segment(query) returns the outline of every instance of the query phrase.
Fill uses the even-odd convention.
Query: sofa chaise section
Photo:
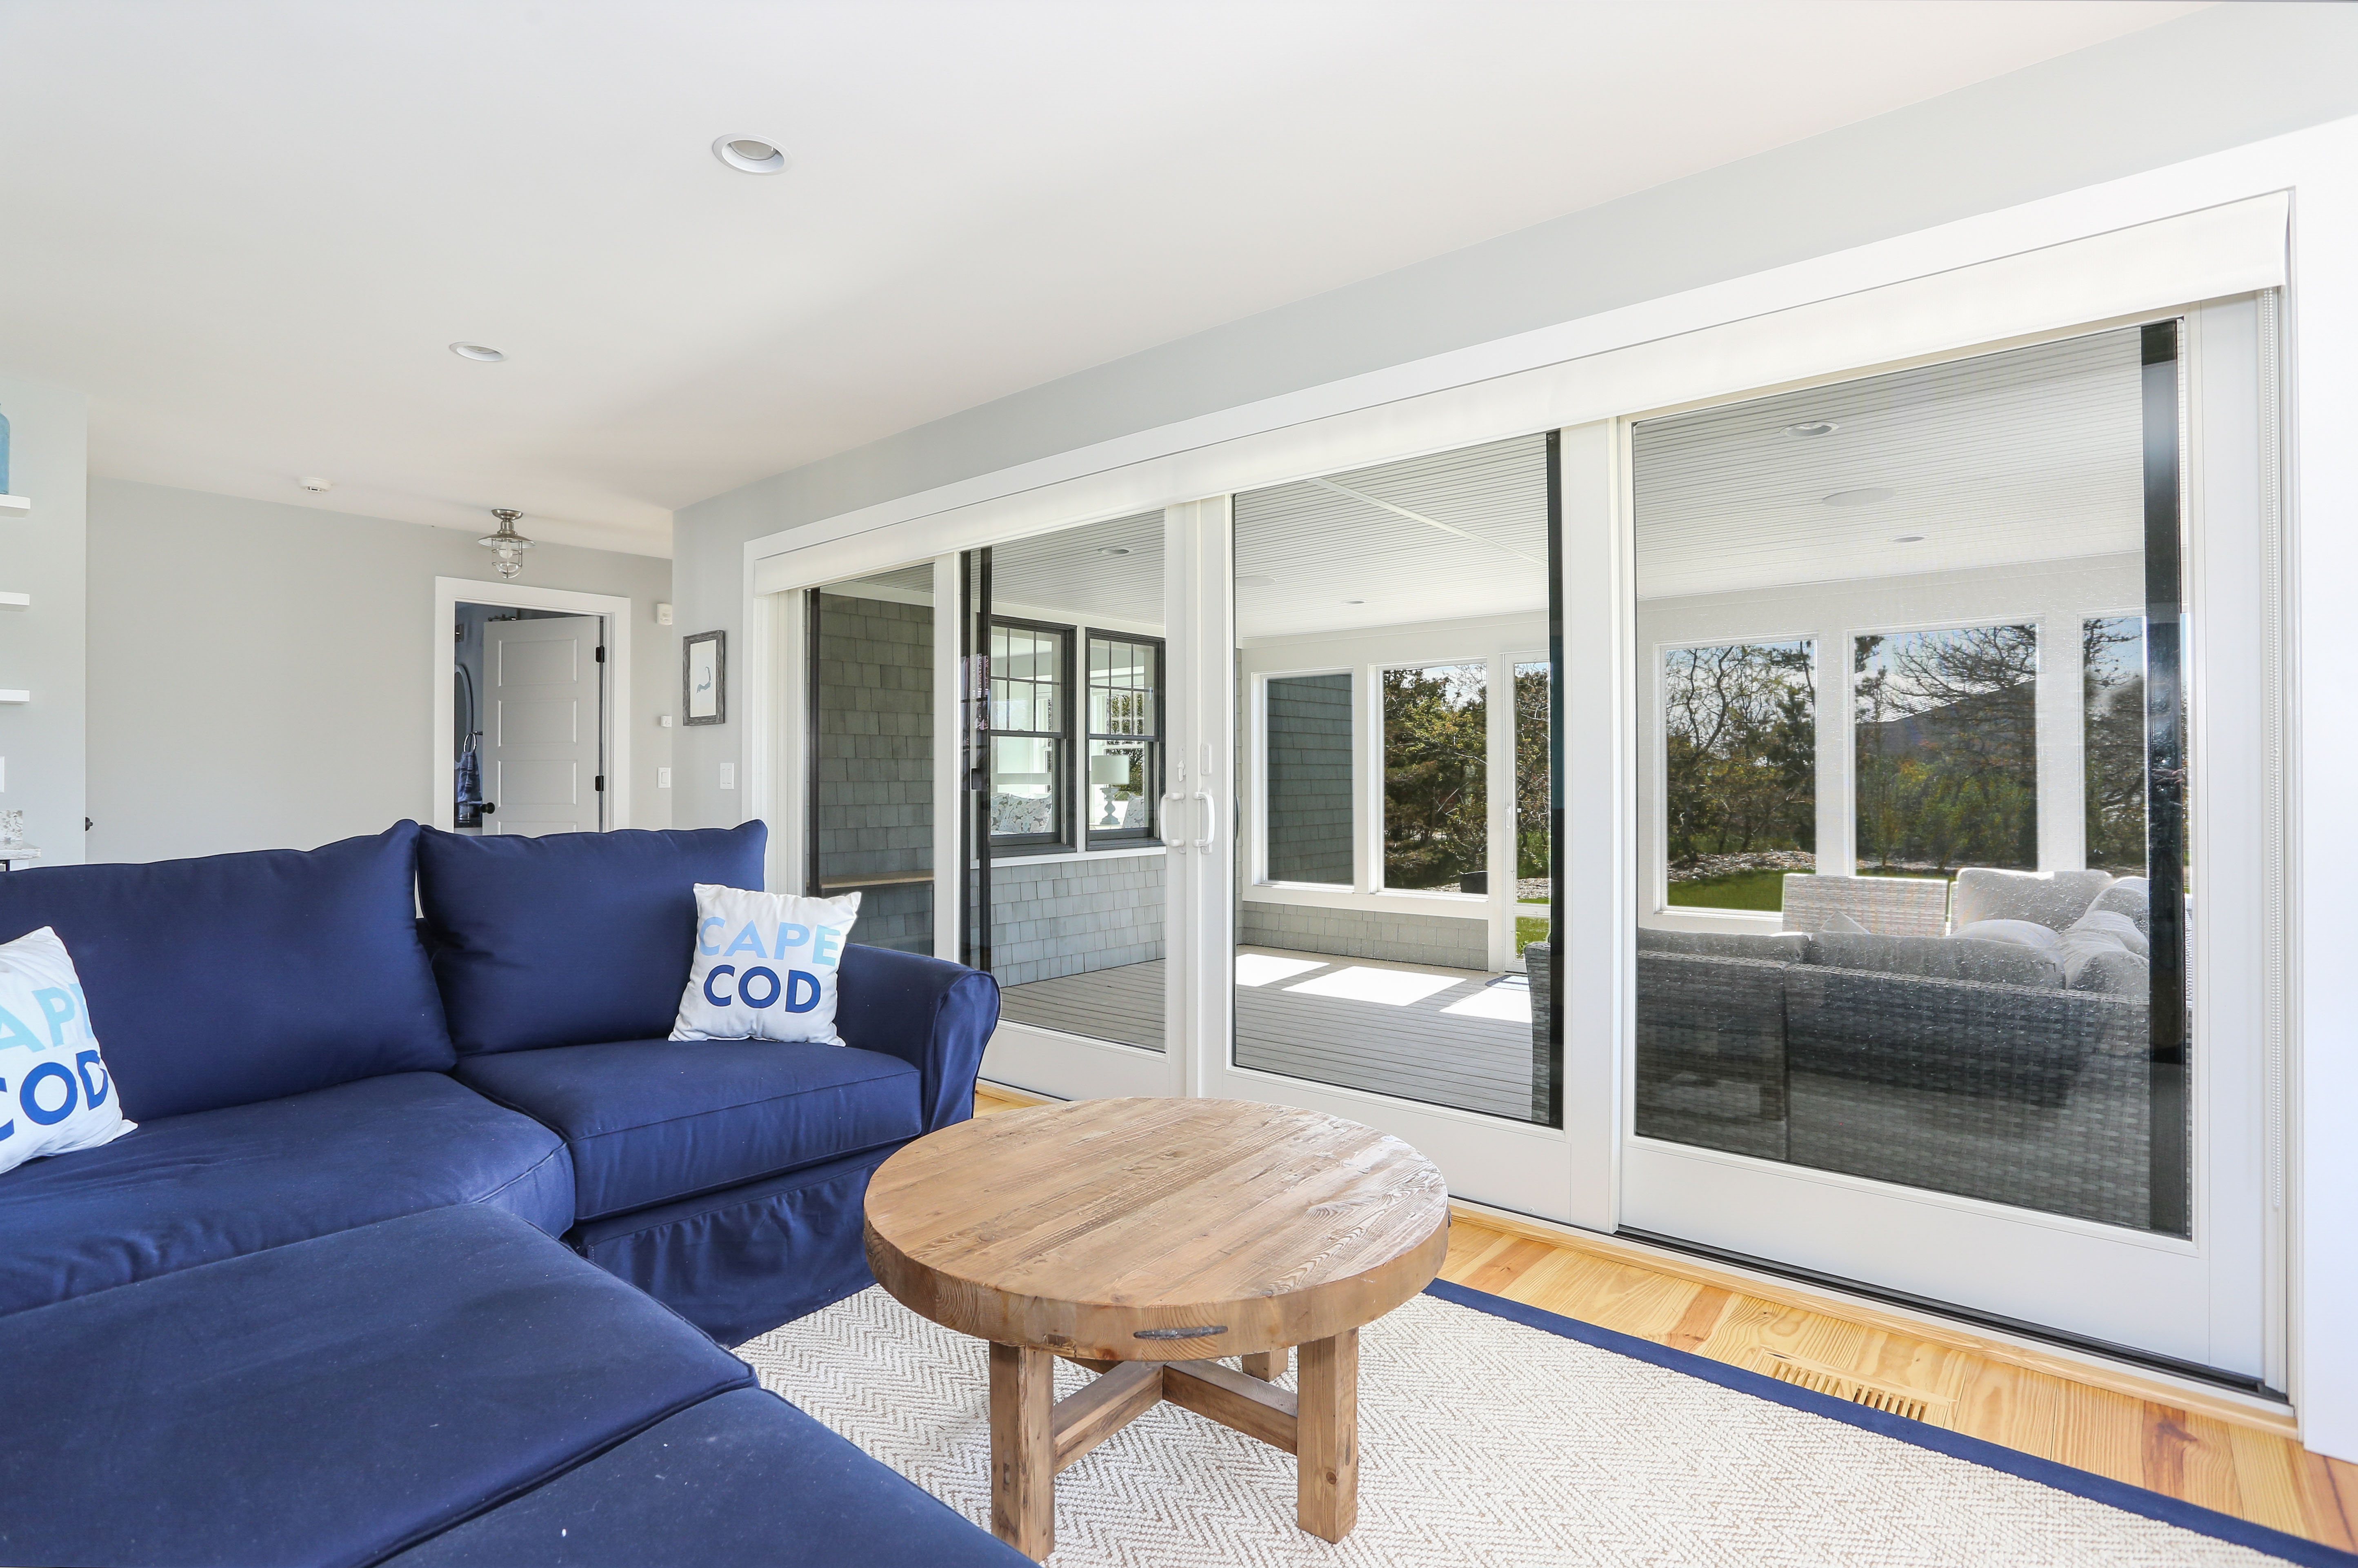
[[[390,1560],[388,1568],[637,1568],[689,1561],[683,1545],[691,1542],[695,1568],[778,1568],[787,1563],[839,1568],[1028,1568],[1033,1561],[977,1528],[948,1507],[772,1393],[742,1389],[701,1402],[513,1502],[452,1529]]]
[[[664,1308],[507,1214],[450,1207],[239,1257],[22,1314],[10,1321],[10,1420],[0,1427],[0,1562],[52,1564],[197,1563],[331,1568],[369,1563],[502,1502],[713,1395],[752,1385],[748,1368]]]

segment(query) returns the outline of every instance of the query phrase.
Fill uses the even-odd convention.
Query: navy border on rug
[[[1436,1279],[1424,1292],[1437,1299],[1657,1366],[1744,1393],[2007,1474],[2286,1561],[2324,1568],[2352,1568],[2358,1557],[2337,1548],[2027,1453],[1788,1383],[1704,1357],[1528,1305],[1468,1287]]]

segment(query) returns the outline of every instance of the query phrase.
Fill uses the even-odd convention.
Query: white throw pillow
[[[839,961],[860,909],[860,894],[818,899],[698,883],[694,964],[670,1038],[676,1040],[753,1039],[843,1044],[835,1028]]]
[[[52,929],[45,926],[0,946],[0,1173],[37,1157],[96,1147],[134,1130],[136,1124],[124,1119],[98,1043],[90,1028],[82,989],[68,952]]]

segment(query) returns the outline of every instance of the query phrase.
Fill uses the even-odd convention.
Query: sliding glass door
[[[1564,1212],[1557,1033],[1546,1001],[1548,938],[1553,903],[1550,523],[1551,438],[1535,435],[1241,493],[1232,500],[1230,641],[1234,653],[1233,856],[1233,983],[1225,1010],[1207,1010],[1217,1092],[1325,1108],[1399,1132],[1437,1157],[1459,1194],[1541,1214]]]
[[[2191,527],[2184,484],[2189,325],[2175,318],[1636,423],[1631,428],[1639,783],[1635,1022],[1622,1224],[1631,1229],[2256,1379],[2265,1372],[2257,1247],[2265,1228],[2243,1129],[2211,1120],[2212,1167],[2196,1160],[2194,1082],[2249,1076],[2257,1043],[2227,1031],[2190,1038],[2190,933],[2210,916],[2209,879],[2193,879],[2188,730],[2207,719],[2190,700],[2184,556]],[[2211,539],[2256,546],[2244,517],[2210,515]],[[2215,630],[2232,637],[2244,607],[2221,601]]]
[[[1459,1198],[1636,1236],[2252,1383],[2282,1386],[2280,1212],[2268,1206],[2278,815],[2266,301],[2250,297],[1882,372],[1363,464],[1022,535],[1003,510],[914,535],[952,553],[793,595],[808,814],[803,878],[814,891],[863,892],[863,939],[957,957],[998,977],[1004,1007],[984,1076],[1055,1097],[1186,1094],[1301,1104],[1396,1132],[1438,1162]]]
[[[1167,741],[1164,516],[1159,510],[965,552],[959,559],[962,836],[961,958],[1000,979],[1003,1018],[984,1070],[997,1080],[1055,1095],[1163,1094],[1174,1087],[1169,1044]]]

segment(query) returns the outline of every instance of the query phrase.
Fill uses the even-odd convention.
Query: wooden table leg
[[[1297,1454],[1299,1528],[1330,1541],[1340,1542],[1355,1526],[1358,1457],[1357,1398],[1357,1345],[1356,1329],[1299,1347]]]
[[[1054,1481],[1055,1471],[1053,1422],[1055,1356],[1045,1350],[992,1343],[990,1347],[990,1411],[992,1460],[992,1527],[997,1537],[1034,1560],[1044,1561],[1054,1550]]]
[[[1291,1352],[1285,1348],[1272,1351],[1247,1355],[1241,1357],[1241,1369],[1248,1375],[1264,1381],[1274,1381],[1286,1371]]]

